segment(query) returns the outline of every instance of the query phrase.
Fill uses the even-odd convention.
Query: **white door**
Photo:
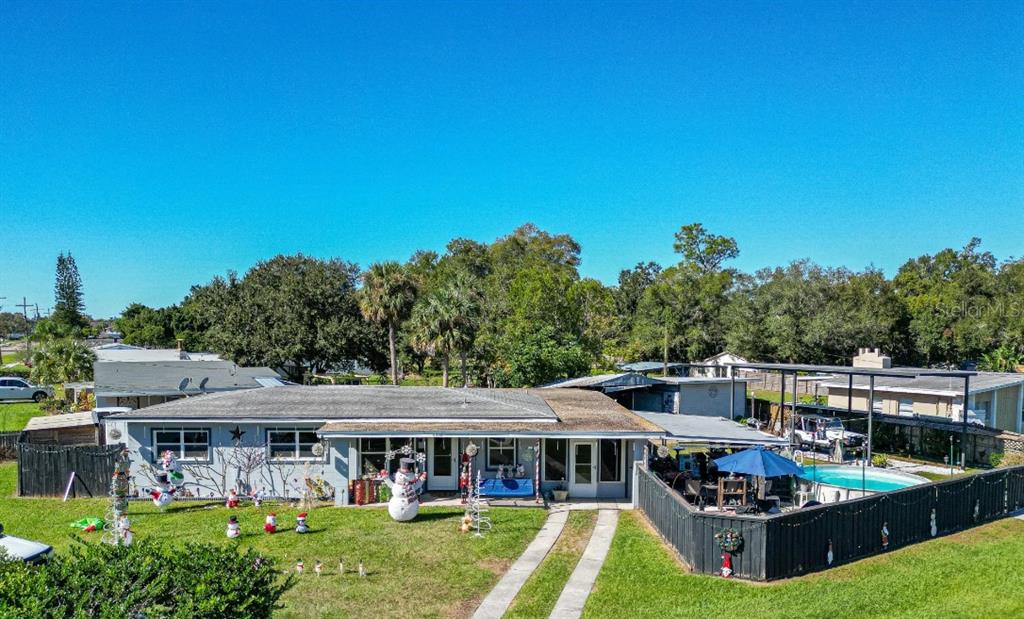
[[[457,490],[457,483],[458,469],[457,465],[456,440],[449,437],[431,438],[430,445],[428,476],[427,486],[432,490]]]
[[[569,497],[583,498],[596,497],[597,493],[597,441],[581,441],[572,443],[569,482]]]

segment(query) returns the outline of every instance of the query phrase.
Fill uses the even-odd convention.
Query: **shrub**
[[[1024,465],[1024,453],[1020,452],[1007,452],[1003,454],[998,466],[1007,467]]]
[[[990,466],[994,468],[1000,466],[1004,456],[1004,454],[1000,452],[993,452],[989,454],[989,462]]]
[[[884,468],[888,465],[888,457],[884,454],[873,454],[871,460],[871,465],[875,467]]]
[[[178,545],[143,539],[131,547],[79,542],[67,553],[54,556],[49,563],[39,566],[27,566],[19,562],[0,560],[0,616],[49,617],[232,617],[270,617],[281,596],[293,583],[291,576],[282,580],[274,568],[274,563],[251,549],[239,552],[236,548],[193,543]]]

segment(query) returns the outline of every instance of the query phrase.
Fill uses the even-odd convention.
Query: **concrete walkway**
[[[495,587],[484,599],[473,615],[473,619],[496,619],[502,617],[524,584],[548,553],[560,535],[568,517],[569,511],[556,511],[551,513],[535,538],[520,557],[504,575]]]
[[[580,616],[609,550],[617,526],[619,510],[599,510],[596,526],[584,552],[557,601],[550,617],[554,619],[574,619]]]

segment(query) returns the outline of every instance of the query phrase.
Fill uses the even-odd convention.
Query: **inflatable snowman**
[[[411,458],[401,458],[399,470],[395,473],[393,482],[387,475],[386,471],[381,470],[381,478],[391,491],[391,496],[388,506],[389,513],[394,520],[401,522],[412,520],[418,514],[419,502],[417,492],[421,487],[426,478],[425,472],[417,476],[413,468],[416,461]]]
[[[172,490],[168,489],[168,490],[158,488],[151,490],[150,495],[155,506],[161,509],[165,508],[170,504],[173,499]]]

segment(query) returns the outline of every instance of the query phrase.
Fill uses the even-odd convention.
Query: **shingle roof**
[[[184,378],[192,379],[186,391],[191,394],[200,393],[199,385],[204,378],[209,379],[205,386],[206,391],[213,392],[261,387],[256,377],[279,378],[277,372],[265,367],[240,367],[229,361],[197,361],[180,360],[176,361],[132,362],[96,362],[93,367],[96,396],[180,395],[179,386]]]
[[[174,401],[118,415],[117,418],[187,418],[263,419],[285,418],[326,420],[333,419],[430,419],[544,420],[555,421],[555,414],[542,398],[524,390],[460,389],[431,387],[351,386],[284,386],[204,395]]]
[[[963,394],[964,386],[964,377],[922,376],[908,379],[884,377],[875,377],[875,389],[879,391],[914,393],[922,392],[956,397]],[[1016,373],[979,372],[970,378],[969,388],[972,393],[1016,385],[1024,382],[1024,374]],[[848,389],[848,377],[837,378],[823,383],[824,387]],[[869,385],[869,377],[855,376],[853,383],[855,389],[867,389]]]

